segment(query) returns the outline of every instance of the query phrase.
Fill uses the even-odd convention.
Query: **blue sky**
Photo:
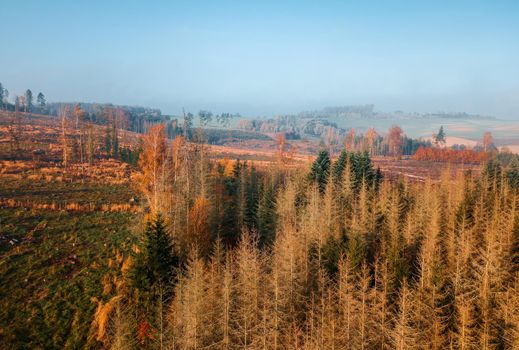
[[[43,91],[50,101],[89,101],[147,105],[161,108],[164,113],[179,113],[183,107],[189,110],[210,109],[216,111],[240,112],[245,115],[271,115],[335,105],[374,103],[378,110],[433,111],[463,111],[519,119],[519,1],[425,1],[346,1],[62,1],[0,0],[0,14],[3,33],[0,48],[0,81],[14,94],[21,94],[27,87],[36,92]]]

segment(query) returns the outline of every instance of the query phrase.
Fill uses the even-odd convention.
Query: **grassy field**
[[[98,160],[93,167],[75,164],[65,169],[50,158],[36,162],[12,157],[0,162],[0,349],[72,349],[100,347],[89,334],[97,301],[108,297],[103,279],[113,267],[113,261],[128,254],[135,241],[142,220],[140,206],[131,187],[131,170],[127,164],[112,160]]]
[[[30,210],[15,208],[5,208],[0,211],[0,310],[0,348],[33,349],[74,349],[81,348],[86,344],[92,318],[96,305],[93,298],[102,298],[102,278],[109,269],[109,259],[113,259],[118,252],[127,253],[136,239],[131,228],[139,221],[134,214],[123,212],[114,213],[100,212],[81,212]]]

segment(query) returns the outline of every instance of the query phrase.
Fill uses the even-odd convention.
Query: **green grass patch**
[[[134,194],[130,186],[93,183],[67,182],[48,182],[43,180],[37,181],[29,179],[20,179],[5,177],[0,182],[0,198],[8,198],[20,201],[31,201],[35,203],[49,203],[53,202],[62,204],[71,203],[77,203],[82,204],[89,203],[93,203],[97,205],[108,203],[128,203]]]
[[[124,213],[37,211],[10,208],[0,210],[0,349],[63,349],[96,348],[98,344],[86,342],[95,307],[92,297],[100,297],[102,292],[101,278],[109,269],[107,262],[109,258],[114,258],[114,249],[127,253],[135,241],[135,236],[132,232],[132,226],[140,221],[134,214]],[[45,196],[48,194],[39,192],[33,196]],[[33,188],[27,191],[37,191]]]

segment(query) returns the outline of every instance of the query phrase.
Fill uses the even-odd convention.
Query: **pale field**
[[[481,140],[485,131],[490,131],[496,139],[516,139],[519,145],[519,121],[515,120],[501,120],[497,119],[493,120],[451,119],[444,118],[402,119],[353,119],[331,118],[330,121],[336,122],[338,126],[345,128],[354,128],[362,132],[373,126],[379,133],[384,133],[393,125],[399,125],[409,137],[429,137],[433,134],[438,132],[440,126],[443,126],[447,136],[452,136],[465,138],[473,140]]]
[[[443,125],[447,138],[447,146],[451,146],[455,144],[473,147],[481,143],[484,133],[488,131],[491,132],[494,138],[494,143],[499,147],[506,146],[512,152],[519,153],[519,121],[513,120],[492,120],[450,119],[436,118],[414,119],[388,120],[363,119],[353,120],[338,120],[338,118],[333,120],[340,126],[344,128],[353,127],[361,132],[365,131],[369,127],[373,127],[381,133],[385,133],[390,126],[395,125],[399,125],[408,136],[418,138],[431,139],[432,135],[438,132],[439,128]]]
[[[446,147],[450,147],[454,145],[464,145],[470,148],[477,146],[479,142],[477,141],[466,138],[460,137],[451,136],[447,136],[446,139]],[[425,139],[428,140],[432,142],[432,137],[429,137]]]
[[[519,154],[519,144],[515,144],[517,145],[504,145],[500,147],[501,150],[506,149],[511,152],[514,153]]]

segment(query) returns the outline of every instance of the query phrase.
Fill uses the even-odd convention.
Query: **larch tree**
[[[148,137],[143,146],[151,155],[162,154],[158,159],[160,190],[160,205],[166,207],[167,228],[176,233],[165,236],[185,239],[181,256],[190,258],[175,287],[167,318],[163,318],[160,304],[154,303],[155,316],[134,327],[150,345],[186,349],[428,349],[514,349],[518,342],[517,299],[518,193],[505,179],[507,174],[495,162],[484,167],[481,175],[461,173],[454,178],[447,170],[437,181],[428,180],[424,182],[377,180],[368,154],[348,154],[328,168],[323,192],[317,180],[309,181],[308,168],[299,167],[278,178],[272,168],[259,168],[256,174],[248,164],[228,159],[208,163],[201,150],[181,137],[167,150],[164,137]],[[142,170],[149,180],[147,191],[153,192],[153,166],[145,165]],[[141,161],[151,165],[155,156],[143,156]],[[311,170],[323,169],[320,161]],[[242,227],[251,227],[251,231],[238,232]],[[152,147],[154,139],[164,146]],[[165,149],[157,153],[148,149]]]
[[[174,331],[175,335],[174,340],[175,347],[183,349],[202,349],[212,345],[213,341],[210,334],[205,330],[209,325],[207,324],[209,312],[216,305],[208,305],[207,298],[209,292],[207,281],[207,274],[204,261],[198,255],[194,248],[188,262],[185,273],[180,278],[176,288],[175,297],[175,301],[173,302],[172,317],[174,325]]]
[[[142,152],[139,161],[141,173],[136,182],[137,186],[146,199],[151,212],[154,214],[162,212],[162,208],[165,183],[167,176],[165,176],[166,156],[166,138],[163,124],[159,124],[151,127],[143,138]]]
[[[394,318],[394,326],[391,332],[391,336],[393,343],[393,348],[396,350],[406,350],[419,349],[420,345],[417,341],[416,336],[416,329],[413,325],[412,321],[414,317],[414,301],[415,299],[412,291],[409,287],[406,281],[404,281],[400,290],[398,301],[398,308]]]
[[[231,311],[231,323],[232,321],[231,335],[235,344],[244,349],[258,347],[259,339],[261,328],[263,301],[262,295],[264,268],[261,254],[258,249],[258,244],[257,239],[250,233],[244,230],[236,252],[235,262],[236,268],[236,276],[234,284],[235,296],[235,303],[234,307]]]
[[[365,138],[367,142],[367,145],[369,153],[371,156],[375,155],[376,150],[375,145],[375,141],[376,141],[378,137],[378,133],[376,132],[374,128],[370,128],[366,131],[365,136]]]
[[[80,104],[76,104],[74,107],[73,116],[74,114],[76,134],[77,133],[79,137],[78,143],[79,142],[78,146],[79,152],[79,159],[80,163],[84,163],[86,157],[85,156],[86,152],[84,142],[85,137],[84,132],[84,120],[86,116],[86,112],[81,108]]]
[[[69,162],[69,155],[70,149],[69,151],[68,132],[68,120],[70,111],[68,106],[61,106],[59,112],[61,123],[61,135],[60,140],[62,151],[62,163],[64,167],[67,167]]]

